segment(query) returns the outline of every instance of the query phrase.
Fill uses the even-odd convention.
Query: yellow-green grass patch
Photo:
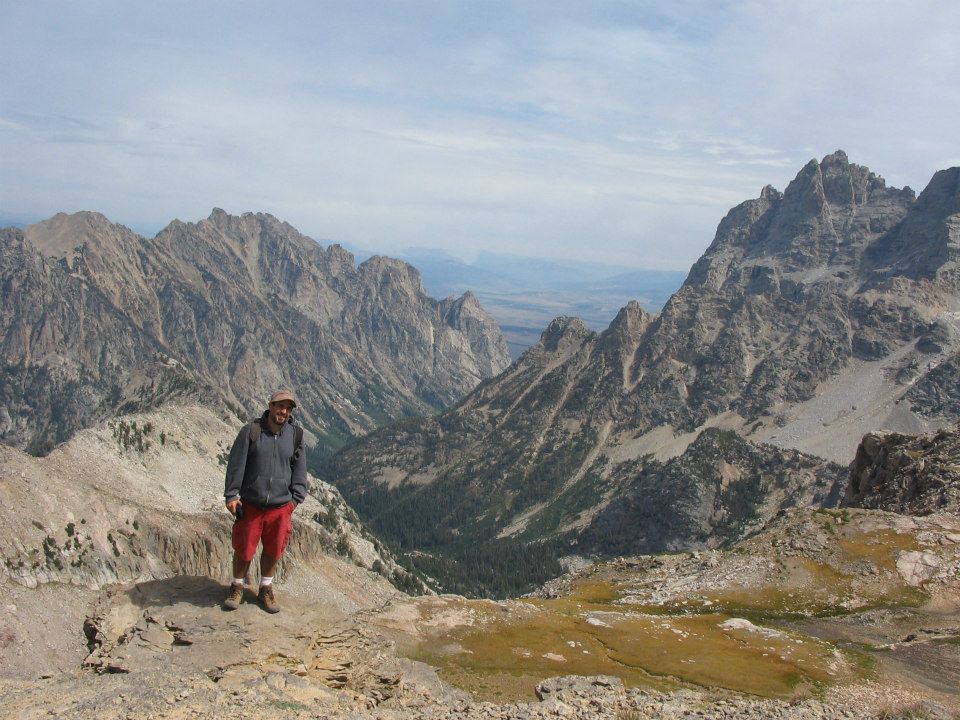
[[[916,539],[913,535],[897,533],[891,530],[874,530],[864,532],[852,533],[840,538],[838,543],[844,561],[869,561],[879,568],[890,571],[896,572],[896,560],[900,552],[907,551],[914,551],[919,549]]]
[[[540,611],[515,619],[497,619],[478,627],[457,627],[420,644],[412,656],[438,667],[441,678],[479,697],[502,700],[531,698],[536,683],[547,677],[570,674],[610,674],[622,678],[627,685],[665,690],[687,685],[723,688],[767,697],[790,698],[809,694],[814,688],[849,679],[857,674],[856,664],[846,662],[830,644],[803,636],[759,629],[721,628],[727,615],[690,615],[673,617],[584,608],[567,599],[538,601]]]

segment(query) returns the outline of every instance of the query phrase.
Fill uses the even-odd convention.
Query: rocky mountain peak
[[[879,281],[894,276],[900,276],[917,279],[951,276],[953,284],[957,283],[957,263],[960,258],[960,167],[953,167],[936,173],[912,206],[904,221],[868,249],[867,256],[868,262]]]
[[[601,336],[600,345],[603,350],[617,350],[632,353],[643,334],[650,325],[653,316],[642,308],[637,300],[633,300],[623,307]]]
[[[713,242],[704,255],[694,266],[685,284],[709,291],[720,290],[727,282],[739,287],[749,282],[753,271],[745,272],[746,266],[765,265],[773,274],[794,273],[801,282],[834,276],[825,268],[846,266],[851,284],[857,280],[848,270],[860,267],[864,252],[901,221],[916,200],[911,189],[888,188],[884,180],[863,166],[850,163],[845,152],[838,150],[819,161],[812,159],[801,169],[782,194],[770,186],[763,187],[759,198],[747,201],[732,209],[720,223]]]
[[[860,204],[867,202],[871,193],[885,189],[885,181],[863,166],[850,163],[845,152],[838,150],[824,158],[819,162],[812,158],[788,186],[783,197],[817,212],[827,203],[837,206]]]
[[[903,216],[914,198],[911,192],[887,187],[884,180],[863,166],[850,163],[845,153],[839,150],[820,161],[810,160],[788,186],[779,202],[773,202],[765,220],[754,233],[750,256],[774,258],[789,271],[810,269],[832,264],[857,262],[864,248]]]
[[[438,309],[442,320],[445,325],[458,331],[467,341],[477,362],[477,372],[484,377],[492,377],[502,370],[507,365],[501,359],[509,356],[507,345],[494,321],[482,307],[474,294],[468,291],[458,298],[449,297],[440,302]]]
[[[825,199],[832,205],[861,205],[867,203],[872,194],[886,189],[885,181],[865,167],[850,163],[846,155],[841,149],[826,157],[819,163]]]
[[[99,212],[81,211],[73,214],[59,213],[48,219],[27,227],[24,232],[28,240],[46,256],[58,258],[71,258],[80,247],[85,247],[92,253],[99,255],[112,254],[125,247],[137,244],[138,236],[125,226],[113,223]]]
[[[324,254],[332,275],[335,276],[340,274],[345,271],[353,271],[356,265],[355,256],[350,252],[338,244],[332,244],[325,249]]]
[[[0,439],[40,454],[121,406],[144,410],[205,387],[217,389],[204,395],[212,402],[226,402],[241,416],[255,413],[273,387],[296,387],[303,403],[300,421],[329,448],[403,413],[428,412],[461,399],[477,382],[509,365],[509,355],[498,327],[470,297],[452,313],[424,292],[418,271],[401,261],[378,257],[355,269],[353,255],[336,246],[326,250],[288,224],[262,212],[234,216],[216,208],[198,223],[172,222],[150,241],[94,213],[58,216],[28,229],[41,252],[19,231],[1,236],[6,245],[0,253],[0,285],[4,306],[20,308],[0,322],[0,355],[9,371],[0,385]],[[27,396],[23,388],[41,386],[44,392]],[[21,280],[29,269],[33,282]]]
[[[760,199],[770,203],[778,202],[783,197],[783,193],[778,190],[768,183],[762,189],[760,195]]]
[[[420,273],[416,268],[401,260],[384,256],[374,255],[365,261],[358,267],[358,271],[362,277],[370,279],[384,287],[390,287],[409,296],[425,294]]]
[[[451,322],[459,322],[468,318],[474,318],[482,315],[486,315],[476,297],[471,291],[467,291],[462,295],[458,297],[450,296],[441,301],[441,314]]]
[[[637,300],[630,300],[627,305],[620,309],[617,315],[610,324],[607,330],[614,330],[618,331],[622,329],[630,332],[649,323],[652,317],[640,304]]]
[[[291,246],[301,251],[312,249],[313,242],[290,225],[267,213],[257,213],[247,212],[238,216],[230,214],[219,208],[214,208],[208,217],[194,224],[186,224],[187,233],[199,236],[208,243],[227,246],[240,257],[251,254],[255,257],[262,252],[276,252],[280,247]]]
[[[552,321],[541,335],[538,345],[548,352],[557,352],[563,354],[567,351],[574,351],[580,347],[586,339],[595,334],[579,318],[570,316],[559,316]]]
[[[917,208],[937,212],[943,214],[954,215],[960,212],[960,167],[953,167],[936,172],[928,185],[921,194],[917,201]]]

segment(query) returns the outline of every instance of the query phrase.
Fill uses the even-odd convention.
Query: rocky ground
[[[635,557],[599,564],[571,557],[568,572],[533,597],[499,602],[451,596],[410,597],[396,590],[383,575],[392,562],[323,484],[301,514],[286,568],[277,581],[282,613],[270,616],[257,606],[251,592],[237,612],[221,610],[229,555],[227,522],[220,507],[220,457],[236,429],[202,408],[172,407],[134,419],[166,439],[143,450],[123,446],[117,427],[86,431],[41,460],[0,447],[0,549],[4,557],[0,588],[0,716],[16,718],[344,718],[396,720],[455,718],[571,718],[750,717],[761,718],[954,717],[960,708],[960,518],[950,512],[915,518],[867,509],[784,511],[761,532],[729,549]]]
[[[562,676],[566,663],[553,663],[553,677],[530,677],[526,697],[493,701],[442,682],[446,672],[409,658],[413,640],[443,646],[446,639],[493,612],[503,621],[515,621],[538,611],[527,601],[468,601],[459,597],[408,598],[381,584],[379,592],[360,569],[331,558],[330,567],[294,574],[277,590],[284,609],[277,616],[262,612],[249,592],[240,610],[230,613],[219,608],[226,586],[206,577],[180,577],[109,588],[86,608],[82,634],[75,625],[67,647],[75,660],[27,678],[7,666],[0,681],[0,700],[6,717],[143,718],[340,718],[408,720],[415,718],[502,718],[506,720],[557,717],[610,719],[704,717],[768,718],[954,717],[956,687],[936,689],[884,662],[879,672],[822,687],[816,694],[782,699],[764,698],[672,680],[669,690],[637,685],[612,676]],[[711,553],[668,556],[662,566],[643,558],[607,566],[594,566],[554,584],[545,594],[577,593],[577,584],[612,578],[627,592],[614,600],[623,610],[639,602],[676,603],[728,589],[734,580],[746,587],[761,587],[771,576],[766,567],[745,574],[742,554]],[[893,642],[886,652],[918,671],[904,654],[919,648],[950,648],[958,630],[955,608],[945,606],[946,593],[934,592],[929,613],[917,613],[915,608],[832,618],[804,618],[782,621],[774,632],[799,632],[833,638],[870,636],[878,649]],[[765,626],[753,615],[756,625],[744,619],[730,631],[748,636]],[[63,627],[79,620],[65,592]],[[485,626],[486,640],[496,648],[496,628]],[[665,616],[678,627],[691,612]],[[938,622],[931,620],[934,604],[942,611]],[[799,555],[818,545],[815,537],[809,547],[794,549]],[[596,614],[604,623],[613,624],[613,616]],[[924,635],[931,627],[939,628],[940,636]],[[52,597],[39,599],[49,610]],[[47,587],[52,594],[63,586]]]
[[[267,615],[249,598],[232,614],[219,608],[225,587],[207,578],[183,577],[111,589],[92,610],[88,627],[95,649],[79,667],[33,679],[0,679],[0,700],[6,717],[128,718],[341,718],[397,720],[457,718],[519,720],[542,718],[609,718],[613,719],[705,717],[726,718],[811,718],[906,717],[952,717],[950,707],[902,683],[893,686],[874,680],[827,693],[820,698],[766,699],[712,689],[683,688],[669,692],[626,686],[620,678],[611,676],[560,676],[539,681],[526,701],[489,702],[442,684],[432,667],[400,657],[380,630],[380,607],[369,607],[347,616],[302,596],[280,593],[285,608],[278,615]]]
[[[395,601],[374,619],[407,655],[431,661],[445,679],[471,690],[475,697],[501,697],[497,712],[506,717],[539,717],[543,704],[517,711],[503,699],[528,694],[550,674],[603,672],[625,680],[628,690],[598,689],[575,697],[612,717],[706,716],[711,717],[952,717],[960,711],[960,603],[957,598],[960,566],[960,520],[954,514],[920,518],[865,510],[798,510],[783,514],[761,533],[729,550],[635,557],[579,568],[545,586],[538,596],[510,602],[470,601],[450,596]],[[576,703],[558,713],[589,717]]]

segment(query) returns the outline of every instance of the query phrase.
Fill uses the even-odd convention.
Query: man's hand
[[[241,502],[238,498],[226,502],[226,506],[228,510],[232,515],[236,516],[238,508],[241,506]]]

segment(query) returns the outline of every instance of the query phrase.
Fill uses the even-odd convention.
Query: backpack
[[[302,426],[293,423],[295,434],[295,449],[294,454],[291,460],[291,464],[299,459],[302,450],[304,430]],[[259,439],[262,430],[261,419],[257,419],[251,422],[251,426],[249,434],[249,445],[252,447]]]

